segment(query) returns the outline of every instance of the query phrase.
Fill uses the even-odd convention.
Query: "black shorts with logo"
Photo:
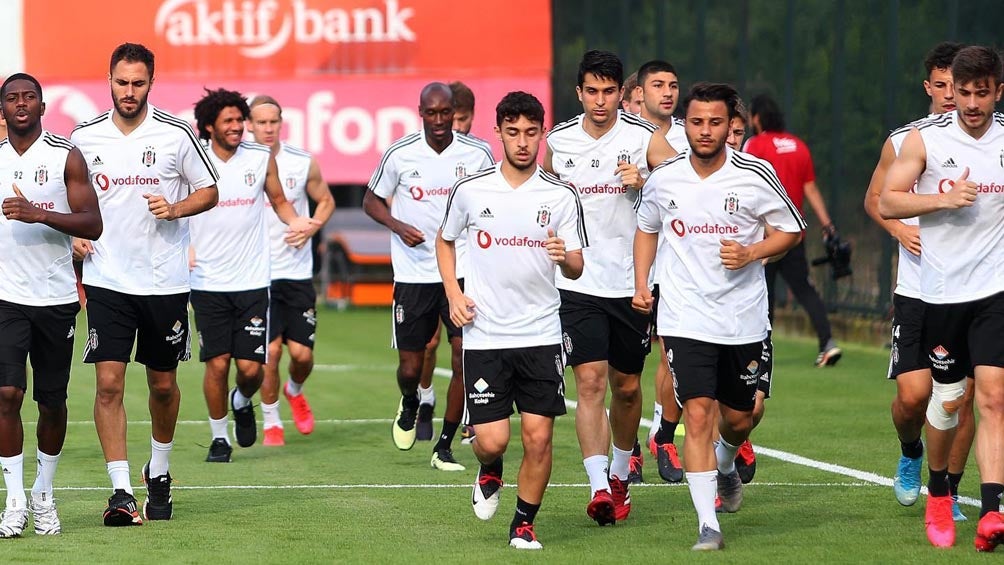
[[[434,335],[440,321],[446,325],[448,339],[462,337],[462,329],[454,325],[450,319],[449,305],[442,283],[396,283],[394,284],[392,313],[393,319],[393,347],[403,351],[423,351]],[[462,290],[463,284],[462,278],[459,282]]]
[[[765,399],[771,397],[771,393],[773,369],[773,346],[771,337],[769,334],[762,344],[762,352],[761,356],[762,362],[761,374],[758,380],[757,390],[764,393]]]
[[[136,346],[135,360],[153,371],[170,371],[175,369],[180,361],[187,361],[190,357],[190,347],[188,321],[188,292],[169,295],[137,296],[99,287],[84,285],[89,331],[84,353],[84,363],[95,363],[105,361],[129,362],[134,342]]]
[[[561,304],[560,313],[565,349],[569,365],[573,367],[585,363],[597,361],[608,361],[611,367],[625,374],[638,374],[642,372],[645,359],[651,349],[651,315],[637,312],[631,306],[632,297],[606,298],[560,289]]]
[[[663,336],[663,342],[674,383],[677,400],[680,405],[693,398],[706,397],[718,400],[722,404],[739,411],[752,411],[761,375],[769,360],[769,355],[765,355],[764,341],[760,341],[741,345],[723,345],[679,337]]]
[[[272,281],[270,289],[269,324],[269,343],[281,337],[284,342],[292,341],[313,349],[315,340],[316,324],[316,292],[311,280],[290,280],[282,279]]]
[[[513,414],[513,403],[520,412],[552,417],[566,414],[564,399],[564,370],[565,362],[561,344],[543,346],[492,350],[464,350],[463,355],[465,398],[465,410],[464,421],[471,425],[503,420]]]
[[[892,326],[892,336],[888,379],[895,379],[902,374],[919,370],[928,370],[930,366],[923,348],[922,339],[926,305],[922,300],[894,294],[893,301],[894,312]]]
[[[49,306],[27,306],[0,300],[0,386],[11,386],[26,390],[27,386],[26,363],[30,357],[33,373],[33,399],[41,405],[61,405],[66,399],[72,358],[76,316],[80,309],[79,302]]]
[[[973,367],[980,365],[1004,367],[1004,291],[983,299],[957,304],[926,304],[924,319],[923,352],[930,366],[934,380],[942,384],[954,383],[973,373]]]
[[[203,362],[220,355],[229,354],[232,358],[248,360],[265,363],[267,355],[267,344],[269,320],[269,288],[264,288],[245,291],[219,292],[192,290],[191,301],[194,310],[200,348],[199,359]]]

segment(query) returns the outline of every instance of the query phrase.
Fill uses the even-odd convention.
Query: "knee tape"
[[[962,404],[967,384],[965,378],[956,383],[946,384],[934,382],[931,396],[926,413],[928,422],[935,428],[941,430],[950,430],[958,425],[958,412]]]

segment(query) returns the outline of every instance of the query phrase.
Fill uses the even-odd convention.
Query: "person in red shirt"
[[[747,140],[744,151],[769,162],[774,168],[790,199],[801,212],[803,200],[807,200],[821,223],[824,234],[832,234],[836,231],[815,181],[814,168],[810,151],[803,141],[785,130],[784,116],[775,100],[767,94],[761,94],[753,99],[750,108],[750,121],[756,135]],[[770,320],[773,320],[774,302],[774,285],[778,272],[809,316],[819,339],[819,353],[815,363],[817,367],[835,365],[843,353],[833,338],[830,325],[823,302],[809,279],[804,242],[800,242],[780,260],[767,265],[765,271],[767,283]]]

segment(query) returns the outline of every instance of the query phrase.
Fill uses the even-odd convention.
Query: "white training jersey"
[[[267,146],[243,140],[228,161],[221,160],[211,148],[207,152],[220,176],[218,184],[219,200],[215,208],[191,218],[191,240],[195,255],[195,265],[191,273],[191,286],[192,290],[223,292],[244,291],[270,287],[270,260],[266,226],[264,222],[266,195],[264,186],[271,152]]]
[[[682,153],[690,149],[689,143],[686,137],[685,130],[685,123],[683,119],[675,117],[671,117],[671,127],[666,133],[665,137],[672,148],[678,153]]]
[[[368,184],[369,189],[383,199],[391,198],[391,215],[398,220],[411,225],[423,232],[426,241],[414,247],[408,247],[395,233],[392,237],[391,256],[395,282],[412,283],[441,283],[435,252],[435,239],[443,218],[450,189],[456,181],[476,172],[491,167],[494,163],[490,149],[482,142],[454,132],[452,142],[439,154],[426,143],[424,131],[419,131],[402,138],[388,148]]]
[[[145,194],[160,194],[171,204],[187,198],[191,190],[213,186],[219,178],[203,148],[188,123],[149,104],[144,122],[126,136],[113,123],[111,110],[77,126],[69,140],[83,152],[97,194],[104,227],[102,236],[93,242],[94,252],[86,257],[83,264],[83,283],[135,295],[163,295],[183,293],[189,290],[188,254],[189,240],[189,219],[158,220],[150,212]]]
[[[606,298],[629,297],[634,295],[633,257],[633,240],[636,223],[636,208],[639,197],[639,191],[624,187],[616,171],[619,161],[636,164],[643,179],[648,175],[647,151],[656,126],[638,116],[619,110],[614,126],[597,140],[583,130],[584,114],[554,127],[546,139],[552,154],[551,168],[560,179],[573,185],[580,195],[586,223],[592,235],[591,245],[583,250],[585,267],[579,280],[570,280],[557,273],[557,288]]]
[[[926,148],[926,167],[916,186],[917,194],[936,194],[948,191],[965,168],[969,168],[969,180],[977,184],[977,199],[971,207],[933,212],[920,217],[920,228],[923,251],[921,255],[921,298],[927,303],[950,304],[974,301],[1004,291],[1004,115],[995,112],[988,130],[978,140],[965,133],[957,123],[958,112],[950,112],[927,120],[917,126]]]
[[[900,244],[898,250],[897,278],[894,293],[906,297],[919,299],[921,295],[920,284],[921,260],[920,256],[915,255]],[[913,122],[895,130],[889,135],[889,139],[895,153],[898,157],[903,141],[910,130],[926,119],[935,117],[939,114],[932,114],[925,118]],[[919,220],[915,217],[898,220],[905,224],[915,226],[919,225]]]
[[[287,244],[284,239],[288,228],[271,209],[271,203],[266,197],[265,202],[266,210],[264,214],[271,259],[271,280],[308,280],[313,278],[313,254],[309,243],[298,249]],[[308,152],[282,142],[275,158],[284,194],[299,216],[309,216],[309,203],[307,191],[307,183],[312,157]]]
[[[555,265],[545,249],[548,228],[565,241],[566,251],[581,249],[588,243],[582,218],[581,204],[574,188],[538,167],[533,175],[516,189],[509,185],[497,166],[458,181],[451,192],[442,226],[443,239],[453,241],[466,231],[470,242],[464,292],[475,304],[473,322],[463,327],[463,348],[472,350],[503,349],[561,344],[560,299],[555,284]]]
[[[736,271],[725,269],[720,258],[721,239],[731,239],[747,247],[764,239],[765,225],[789,233],[798,233],[805,228],[805,223],[768,162],[727,148],[724,166],[703,180],[699,177],[690,162],[689,152],[667,161],[654,169],[647,182],[638,214],[638,228],[647,233],[660,233],[656,267],[660,272],[655,279],[661,284],[657,324],[659,334],[727,345],[754,343],[765,339],[769,329],[767,293],[763,265],[758,260]]]
[[[41,223],[27,223],[0,216],[0,300],[28,306],[47,306],[71,303],[78,300],[75,275],[72,265],[72,237]],[[13,189],[14,185],[33,206],[52,212],[70,213],[64,174],[67,157],[73,146],[67,139],[42,130],[41,136],[20,156],[7,139],[0,141],[0,201],[16,196]]]

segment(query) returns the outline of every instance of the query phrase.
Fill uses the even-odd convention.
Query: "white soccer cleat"
[[[11,538],[20,537],[27,525],[28,517],[28,509],[8,506],[0,515],[0,538]]]
[[[35,534],[39,535],[57,535],[61,533],[61,523],[58,516],[54,498],[46,503],[40,503],[33,500],[30,503],[30,508],[33,518]]]
[[[495,514],[499,504],[500,494],[503,484],[501,476],[497,476],[491,473],[485,473],[483,466],[479,470],[477,478],[473,488],[472,504],[475,515],[482,520],[490,520]]]

